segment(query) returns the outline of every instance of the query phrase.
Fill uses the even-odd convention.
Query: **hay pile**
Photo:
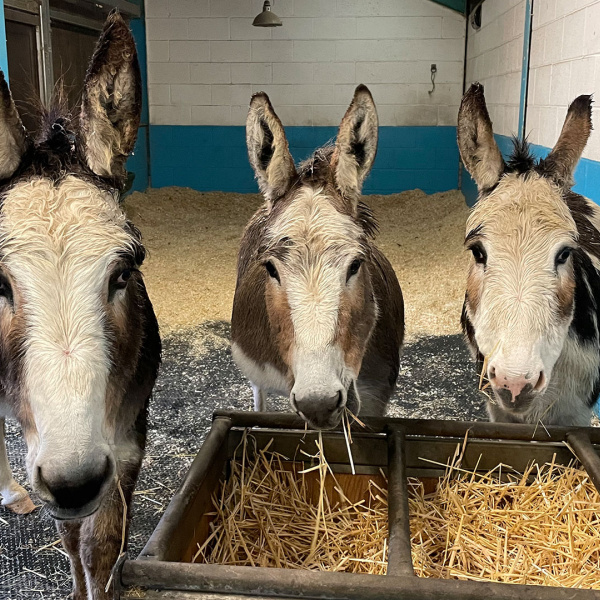
[[[126,199],[125,206],[128,215],[141,230],[149,254],[142,269],[163,333],[195,326],[205,321],[229,321],[235,285],[237,252],[244,227],[262,201],[259,195],[214,192],[204,193],[185,188],[169,187],[133,194]],[[405,298],[407,334],[410,339],[420,335],[441,335],[457,333],[464,291],[466,257],[462,245],[468,210],[461,192],[455,191],[427,195],[418,189],[388,196],[365,196],[364,200],[372,207],[381,227],[377,242],[392,264],[398,276]]]
[[[584,471],[573,466],[558,465],[553,462],[540,467],[532,464],[523,474],[510,474],[511,468],[503,465],[481,476],[450,467],[436,490],[426,495],[422,482],[411,480],[413,496],[410,500],[413,563],[417,575],[424,577],[449,578],[580,588],[600,589],[600,495]]]
[[[299,470],[300,463],[290,463],[286,457],[269,451],[270,444],[251,458],[247,450],[248,441],[254,439],[244,437],[241,460],[232,460],[232,472],[228,481],[222,484],[213,501],[216,511],[211,534],[198,549],[193,561],[231,565],[385,574],[387,563],[387,492],[373,480],[369,481],[367,500],[353,502],[348,499],[323,457],[320,444],[316,465],[306,470]]]
[[[532,464],[522,475],[503,464],[485,474],[463,471],[460,467],[460,448],[434,492],[426,493],[423,481],[409,479],[412,550],[416,575],[426,577],[600,589],[600,495],[584,471],[572,465],[564,466],[552,462],[541,467]],[[386,573],[388,528],[386,484],[383,480],[369,482],[364,500],[351,502],[330,469],[318,444],[317,464],[306,469],[267,448],[255,452],[253,437],[243,439],[228,482],[223,483],[213,498],[214,510],[210,536],[198,549],[194,561],[219,564],[382,574]]]

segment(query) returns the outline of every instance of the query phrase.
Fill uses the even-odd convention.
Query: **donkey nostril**
[[[344,398],[342,390],[340,390],[337,395],[338,397],[337,403],[336,405],[336,409],[339,409],[343,407],[344,403]]]
[[[534,387],[534,391],[540,391],[544,387],[546,382],[545,380],[545,376],[543,371],[540,371],[538,380],[537,381]]]
[[[491,379],[495,379],[496,377],[496,371],[495,367],[491,366],[489,372],[489,378]]]

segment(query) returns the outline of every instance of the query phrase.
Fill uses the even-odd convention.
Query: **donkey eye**
[[[116,292],[116,290],[124,289],[127,285],[127,284],[131,277],[132,273],[131,269],[128,268],[121,271],[118,276],[114,281],[113,288]]]
[[[280,278],[278,273],[277,270],[274,265],[270,260],[265,263],[265,267],[270,277],[277,280],[280,284]]]
[[[357,274],[360,268],[361,264],[361,260],[360,259],[356,259],[354,260],[353,260],[348,269],[347,276],[347,281],[353,276]]]
[[[570,256],[572,252],[572,248],[566,247],[562,249],[561,249],[557,255],[556,254],[555,262],[556,266],[563,265],[566,263]]]
[[[8,280],[4,277],[0,275],[0,296],[5,298],[12,303],[13,298],[12,289]]]
[[[485,251],[480,244],[475,244],[469,248],[472,253],[476,263],[479,264],[485,265],[487,261],[487,256]]]

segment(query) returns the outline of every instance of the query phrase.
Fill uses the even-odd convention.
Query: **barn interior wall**
[[[377,103],[381,127],[379,152],[365,192],[388,193],[418,187],[430,193],[458,187],[458,154],[455,142],[456,115],[462,93],[465,19],[462,15],[428,0],[274,0],[273,11],[283,19],[283,27],[269,29],[252,27],[252,19],[262,10],[262,0],[146,0],[146,15],[150,132],[151,177],[153,186],[182,185],[198,189],[249,192],[257,190],[246,156],[244,126],[250,94],[266,90],[286,128],[295,159],[305,158],[315,147],[333,138],[358,82],[368,84]],[[435,92],[431,95],[430,64],[437,64]]]
[[[512,148],[511,137],[520,134],[518,118],[519,105],[526,98],[524,131],[536,157],[544,157],[557,140],[570,102],[580,94],[591,94],[600,89],[600,0],[533,0],[527,93],[526,97],[521,85],[521,69],[523,57],[523,35],[526,28],[525,0],[486,0],[482,6],[482,27],[477,31],[470,27],[468,33],[466,82],[479,81],[484,84],[486,97],[498,144],[504,155],[509,154]],[[575,174],[575,190],[600,203],[600,134],[597,130],[591,136]],[[476,199],[475,185],[465,173],[463,190],[470,204]],[[600,115],[595,108],[593,116],[597,123]]]
[[[569,103],[581,94],[591,94],[600,92],[600,0],[535,0],[533,16],[526,126],[526,130],[536,155],[545,156],[556,141],[564,121]],[[575,174],[576,190],[600,204],[600,113],[597,104],[593,110],[593,118],[596,129],[592,133]]]

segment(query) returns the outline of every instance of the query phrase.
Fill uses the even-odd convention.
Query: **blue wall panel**
[[[194,188],[201,191],[254,192],[258,190],[246,153],[245,130],[244,126],[170,126],[150,125],[150,147],[152,187],[160,187],[174,185]],[[365,185],[364,192],[388,194],[416,188],[431,193],[456,189],[458,184],[458,153],[455,127],[381,127],[378,153],[372,172]],[[307,158],[316,148],[334,140],[337,133],[337,127],[286,127],[286,133],[294,159],[298,162]]]
[[[0,68],[4,74],[6,80],[9,81],[8,59],[7,52],[7,48],[6,29],[4,15],[4,0],[0,0],[0,14],[3,16],[0,19]]]
[[[138,131],[138,135],[133,153],[129,157],[126,164],[127,170],[136,174],[130,191],[144,191],[148,188],[149,172],[147,145],[148,125],[141,125]]]
[[[574,191],[587,197],[594,201],[595,203],[600,204],[600,162],[584,158],[580,160],[576,169],[574,177],[575,180]],[[469,206],[471,206],[476,202],[477,196],[477,191],[475,183],[467,172],[463,169],[462,190]],[[512,137],[500,135],[494,135],[499,148],[505,158],[509,156],[513,150]],[[533,155],[538,159],[545,158],[551,149],[540,145],[530,144]]]

